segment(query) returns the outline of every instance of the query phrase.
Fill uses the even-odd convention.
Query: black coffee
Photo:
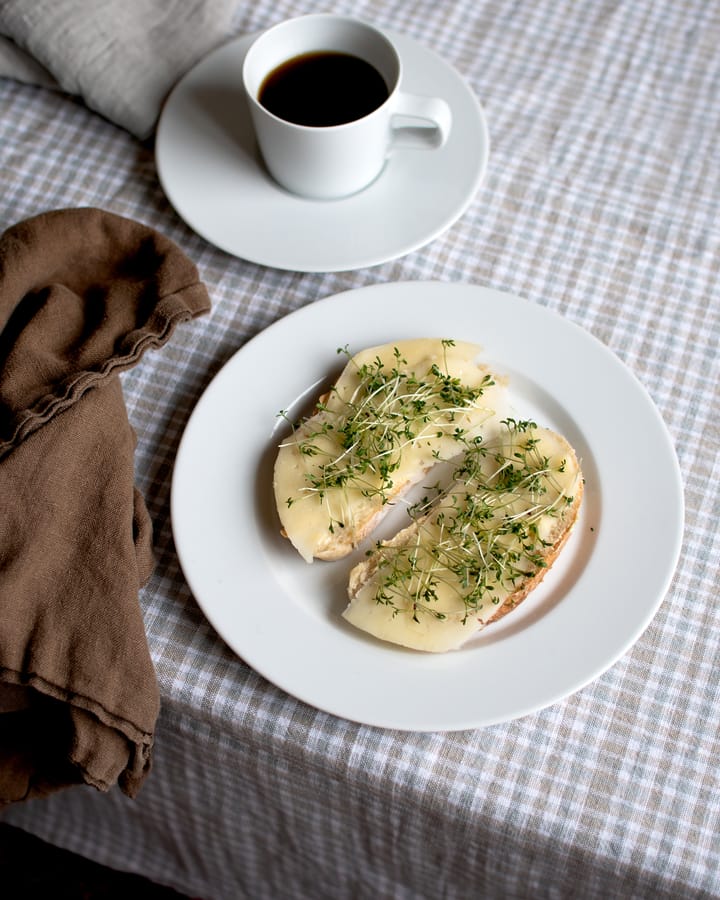
[[[292,58],[274,69],[263,81],[258,96],[259,101],[265,108],[278,117],[295,124],[324,127],[338,125],[361,118],[378,108],[389,96],[388,88],[382,76],[371,64],[356,56],[338,52],[313,52]]]

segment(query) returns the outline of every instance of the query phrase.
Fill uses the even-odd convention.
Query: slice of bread
[[[458,648],[479,631],[517,607],[538,584],[555,561],[577,518],[583,494],[583,478],[575,451],[563,437],[532,422],[508,419],[489,441],[469,442],[465,455],[455,467],[450,484],[414,508],[411,524],[387,542],[378,543],[365,560],[351,570],[348,591],[350,602],[343,615],[349,623],[383,640],[420,650],[439,652]]]
[[[504,414],[505,384],[478,361],[480,348],[473,344],[441,339],[416,339],[370,348],[350,357],[339,378],[312,415],[294,427],[291,436],[280,445],[274,469],[274,493],[282,531],[306,561],[338,559],[348,554],[372,531],[391,506],[440,461],[458,456],[466,442],[481,434]]]

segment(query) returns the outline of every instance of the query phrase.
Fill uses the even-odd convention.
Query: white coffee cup
[[[431,150],[443,146],[451,127],[451,110],[443,98],[413,95],[400,90],[402,67],[400,57],[391,40],[379,30],[360,20],[332,14],[312,14],[284,21],[262,33],[249,47],[243,65],[243,82],[259,149],[269,172],[278,183],[292,193],[315,199],[332,199],[348,196],[368,186],[380,175],[390,154],[396,147]],[[272,113],[259,102],[259,95],[268,75],[290,60],[303,55],[326,52],[349,54],[370,63],[381,75],[387,88],[387,99],[371,112],[343,124],[318,126],[297,124]]]

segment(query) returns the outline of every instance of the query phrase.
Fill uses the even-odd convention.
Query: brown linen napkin
[[[137,592],[153,570],[152,528],[144,502],[134,484],[135,435],[129,423],[118,374],[136,363],[146,349],[164,345],[177,323],[206,312],[211,304],[195,266],[174,243],[146,225],[97,209],[54,210],[17,224],[0,236],[0,804],[41,796],[71,784],[86,783],[105,791],[117,782],[126,795],[134,796],[148,771],[159,704],[158,686],[147,643]]]

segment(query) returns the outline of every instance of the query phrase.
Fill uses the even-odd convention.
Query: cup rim
[[[378,27],[362,19],[346,15],[329,13],[311,13],[282,20],[260,32],[252,42],[245,55],[242,68],[242,82],[245,95],[254,108],[269,118],[290,128],[313,133],[322,133],[345,129],[354,126],[383,111],[397,93],[400,85],[402,73],[402,60],[392,40]],[[359,26],[374,34],[391,54],[396,70],[396,76],[392,88],[388,85],[388,97],[377,107],[363,116],[335,125],[307,125],[296,123],[278,116],[266,108],[258,99],[256,90],[250,90],[248,83],[248,70],[252,60],[252,53],[260,42],[278,32],[297,23],[311,20],[323,20],[349,24],[355,27]],[[313,50],[304,50],[294,55],[302,55]],[[259,87],[269,73],[271,69],[259,81]],[[330,49],[326,47],[317,47],[318,51]]]

